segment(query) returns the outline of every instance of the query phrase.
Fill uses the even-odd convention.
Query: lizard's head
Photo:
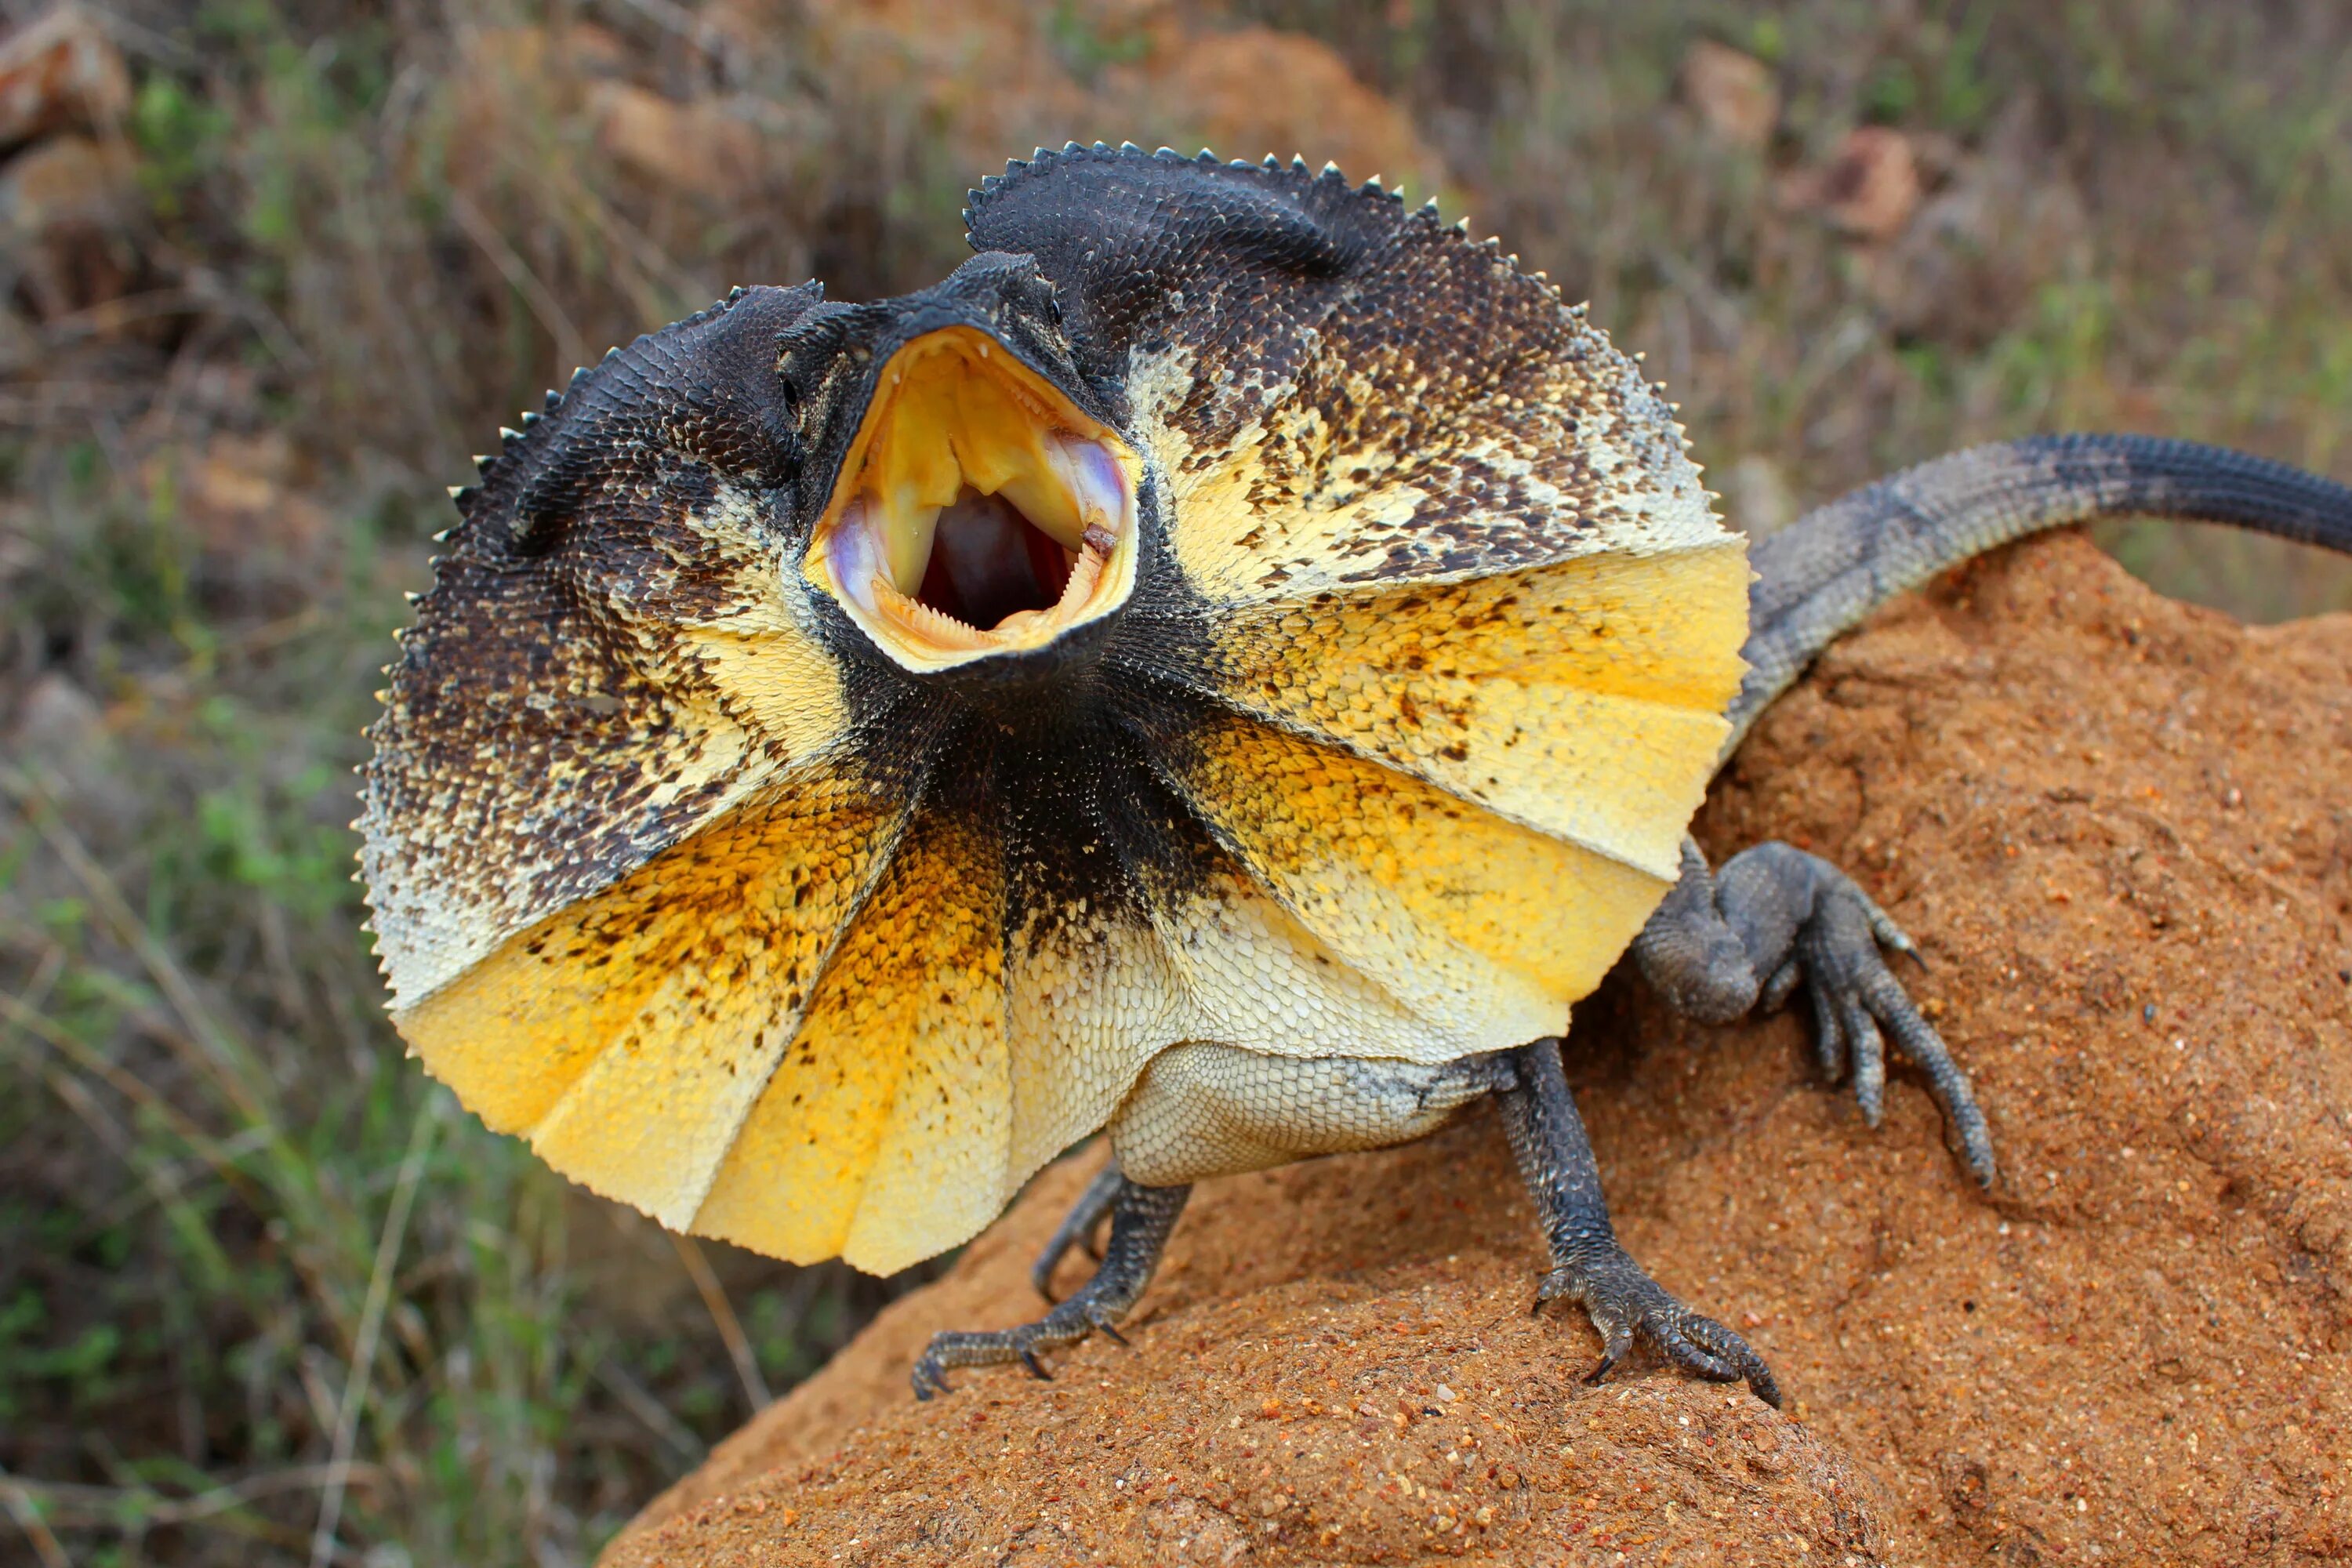
[[[815,286],[746,290],[584,371],[486,460],[394,665],[366,780],[362,861],[398,1026],[412,1047],[491,1126],[521,1133],[556,1167],[672,1225],[790,1258],[895,1268],[970,1237],[1045,1159],[1108,1122],[1158,1052],[1194,1040],[1279,1056],[1445,1060],[1559,1032],[1671,883],[1740,677],[1748,575],[1742,542],[1717,524],[1659,391],[1547,283],[1383,190],[1307,170],[1073,147],[987,182],[966,215],[977,257],[930,290],[865,305],[826,302]]]
[[[903,300],[815,316],[782,339],[780,373],[787,384],[806,384],[812,481],[803,492],[819,500],[801,571],[893,663],[918,675],[1045,650],[1083,628],[1098,625],[1126,605],[1135,587],[1143,461],[1113,426],[1104,390],[1091,387],[1073,362],[1052,285],[1027,256],[977,257],[940,287]]]

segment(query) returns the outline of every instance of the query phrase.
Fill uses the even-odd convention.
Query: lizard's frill
[[[370,873],[406,1037],[490,1124],[524,1134],[558,1169],[676,1225],[789,1258],[898,1268],[974,1234],[1040,1164],[1109,1120],[1153,1054],[1191,1039],[1280,1054],[1445,1059],[1556,1032],[1630,941],[1676,871],[1675,846],[1706,785],[1740,672],[1748,580],[1741,542],[1718,525],[1658,391],[1546,283],[1389,193],[1309,170],[1076,147],[1018,165],[972,195],[974,246],[1034,257],[1143,470],[1136,586],[1123,617],[1066,690],[981,713],[955,692],[848,661],[757,584],[798,580],[730,489],[670,459],[644,466],[674,504],[600,513],[633,577],[583,576],[562,551],[510,567],[544,625],[513,631],[510,689],[482,689],[448,574],[399,671],[370,795]],[[536,732],[531,652],[650,721],[584,727],[483,779],[465,757]],[[577,846],[505,874],[520,823]],[[574,788],[566,769],[628,773],[637,794]],[[614,691],[600,666],[642,673]]]

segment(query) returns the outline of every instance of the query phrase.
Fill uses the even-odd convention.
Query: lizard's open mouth
[[[878,647],[908,669],[929,671],[1003,652],[1033,649],[1124,603],[1134,584],[1138,458],[1122,441],[979,330],[957,326],[928,333],[901,347],[885,365],[805,556],[804,574],[836,600]]]

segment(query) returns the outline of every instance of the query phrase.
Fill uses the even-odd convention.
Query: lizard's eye
[[[934,670],[996,654],[1036,648],[1123,604],[1134,582],[1138,458],[1121,440],[980,331],[958,326],[929,333],[899,349],[883,369],[804,559],[803,570],[887,655],[912,670]]]

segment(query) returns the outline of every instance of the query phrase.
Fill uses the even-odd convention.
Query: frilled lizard
[[[1893,595],[1998,542],[2105,512],[2172,512],[2352,548],[2352,491],[2294,469],[2210,447],[2133,437],[2033,438],[1947,457],[1839,500],[1751,548],[1718,522],[1661,389],[1544,279],[1381,189],[1306,169],[1072,146],[988,180],[966,213],[975,257],[931,289],[866,305],[825,301],[818,286],[752,289],[607,356],[485,459],[397,659],[366,776],[362,859],[397,1026],[415,1053],[491,1127],[521,1134],[557,1169],[671,1226],[787,1258],[893,1271],[969,1239],[1045,1162],[1104,1130],[1115,1153],[1039,1267],[1109,1215],[1105,1259],[1084,1288],[1023,1329],[939,1335],[913,1374],[927,1397],[955,1366],[1022,1360],[1115,1326],[1145,1287],[1192,1181],[1417,1138],[1491,1094],[1542,1217],[1553,1260],[1538,1299],[1580,1302],[1615,1362],[1640,1338],[1696,1373],[1779,1393],[1752,1349],[1657,1286],[1616,1242],[1559,1053],[1572,1007],[1625,952],[1682,1012],[1726,1021],[1807,988],[1822,1068],[1878,1120],[1888,1036],[1923,1070],[1970,1172],[1990,1183],[1994,1156],[1965,1076],[1881,959],[1912,944],[1851,879],[1812,855],[1767,843],[1711,871],[1685,831],[1712,774],[1758,714],[1831,638]]]

